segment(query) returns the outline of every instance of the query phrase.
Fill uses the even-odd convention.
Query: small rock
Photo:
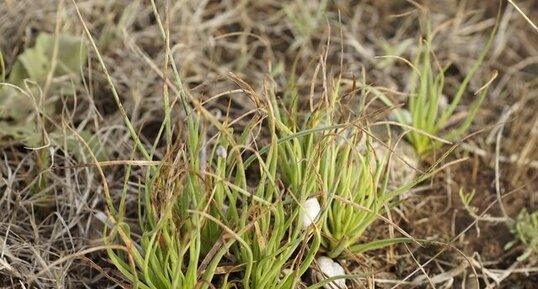
[[[324,280],[331,277],[344,275],[346,274],[342,266],[338,263],[327,257],[323,256],[317,259],[318,266],[321,272],[317,276],[318,281]],[[323,287],[326,289],[347,289],[345,279],[339,279],[330,282]]]
[[[319,214],[321,210],[320,204],[316,198],[308,198],[303,205],[303,213],[302,224],[304,228],[305,228],[311,225]]]

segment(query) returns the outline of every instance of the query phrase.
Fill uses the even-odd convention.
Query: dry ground
[[[366,254],[348,265],[350,270],[380,270],[378,275],[355,287],[400,288],[476,288],[472,267],[479,273],[479,288],[538,288],[538,259],[536,255],[524,261],[515,260],[525,248],[504,249],[505,244],[515,239],[504,221],[515,217],[523,209],[538,211],[538,33],[508,1],[502,1],[499,29],[488,57],[471,84],[464,103],[469,104],[473,94],[494,69],[499,73],[471,129],[475,133],[463,143],[447,161],[466,159],[447,168],[419,187],[405,203],[391,213],[393,220],[414,237],[439,241],[438,245],[423,247],[400,245]],[[409,67],[400,60],[375,57],[394,54],[411,60],[420,36],[420,23],[426,10],[430,13],[433,27],[439,29],[434,40],[434,48],[440,61],[454,63],[449,71],[447,97],[470,67],[482,48],[494,24],[499,2],[495,1],[355,1],[349,0],[325,1],[203,0],[199,1],[169,1],[167,8],[171,45],[185,83],[193,97],[206,99],[225,91],[239,88],[227,76],[231,71],[258,91],[263,91],[265,77],[270,67],[284,71],[274,77],[280,93],[285,93],[290,75],[297,76],[297,90],[308,96],[320,54],[328,48],[327,75],[343,75],[346,90],[351,90],[353,81],[365,77],[366,83],[398,92],[405,92]],[[81,163],[58,141],[42,148],[30,149],[15,139],[3,136],[0,140],[0,288],[7,288],[35,288],[103,288],[113,285],[119,274],[107,261],[106,252],[100,249],[105,207],[101,182],[95,170],[83,167],[61,168]],[[129,115],[147,143],[152,141],[162,120],[162,82],[159,73],[164,63],[165,49],[148,0],[76,0],[84,21],[93,35]],[[88,63],[83,69],[84,80],[77,84],[77,97],[56,98],[56,113],[48,115],[46,130],[63,123],[80,131],[89,131],[98,138],[109,160],[129,160],[133,145],[124,126],[104,75],[97,62],[95,51],[90,50]],[[60,31],[74,35],[83,35],[82,25],[72,1],[30,0],[6,0],[0,3],[0,46],[8,74],[18,55],[34,43],[38,33]],[[105,168],[114,198],[119,198],[123,184],[124,166],[116,165]],[[461,188],[478,192],[471,205],[478,207],[478,219],[465,210],[458,194]],[[242,94],[231,94],[231,116],[238,116],[252,109]],[[520,0],[517,4],[531,20],[538,21],[538,1]],[[136,218],[136,182],[130,188],[131,217]],[[215,115],[226,113],[228,103],[208,102]],[[380,223],[368,235],[379,238],[388,234],[387,227]],[[43,164],[43,150],[54,156],[54,163]],[[43,177],[48,180],[46,186],[35,186]],[[326,4],[326,15],[317,11]],[[158,1],[165,12],[165,1]]]

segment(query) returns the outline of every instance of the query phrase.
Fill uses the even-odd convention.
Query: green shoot
[[[523,261],[529,258],[533,254],[538,254],[538,211],[530,214],[527,210],[523,209],[519,214],[517,218],[514,223],[510,225],[510,229],[513,234],[518,238],[512,242],[511,242],[506,245],[505,249],[508,249],[514,246],[518,241],[522,243],[526,248],[523,254],[518,257],[518,261]]]
[[[461,188],[459,192],[459,195],[462,202],[466,210],[470,213],[474,215],[478,210],[479,209],[471,205],[471,203],[476,193],[475,189],[474,189],[470,192],[465,192],[463,188]]]

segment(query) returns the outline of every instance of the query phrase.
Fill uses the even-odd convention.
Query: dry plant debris
[[[538,207],[538,42],[536,1],[410,1],[294,0],[158,1],[134,0],[6,0],[0,3],[0,252],[0,288],[132,288],[140,277],[140,288],[452,288],[538,288],[538,259],[536,246],[536,214]],[[494,27],[498,27],[487,53],[440,132],[430,133],[391,116],[407,108],[413,94],[412,75],[421,72],[412,61],[421,53],[420,39],[428,38],[433,70],[444,69],[442,94],[436,99],[450,103],[479,57]],[[373,185],[372,194],[398,191],[379,206],[365,206],[375,197],[350,200],[343,194],[331,196],[328,184],[345,189],[352,176],[339,161],[341,147],[347,147],[350,156],[372,153],[368,159],[353,158],[363,171],[379,171]],[[440,144],[428,152],[408,153],[410,133]],[[335,238],[342,218],[366,225],[357,236]],[[186,192],[204,191],[202,202],[173,214],[173,200],[182,199],[184,204],[196,202]],[[190,267],[166,255],[177,233],[181,238],[175,254]],[[450,141],[441,138],[463,123],[469,128]],[[184,274],[170,277],[149,270],[161,267]],[[473,112],[474,92],[485,92],[481,106]],[[149,247],[162,254],[153,259],[146,258]],[[317,212],[301,218],[301,207]],[[335,224],[327,225],[335,213],[343,212]],[[323,265],[332,262],[333,270],[324,272]],[[174,216],[166,225],[162,216]],[[431,25],[431,40],[427,32],[427,22]],[[464,122],[472,112],[472,123]]]

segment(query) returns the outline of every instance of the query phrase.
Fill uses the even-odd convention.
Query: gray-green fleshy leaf
[[[10,136],[18,140],[22,141],[26,143],[29,141],[32,136],[36,135],[35,124],[32,122],[27,122],[21,123],[15,126],[5,121],[0,121],[0,136]]]
[[[20,141],[25,141],[35,133],[35,125],[29,125],[28,116],[36,109],[34,103],[40,103],[31,98],[40,98],[39,87],[44,85],[52,68],[52,62],[56,40],[58,41],[57,54],[53,77],[63,77],[67,76],[73,81],[78,81],[80,69],[86,60],[87,49],[81,38],[63,34],[58,35],[58,40],[54,34],[42,33],[38,35],[34,46],[27,49],[19,55],[10,72],[7,81],[8,85],[0,85],[0,118],[3,122],[0,127],[7,127],[0,131],[0,138],[7,136]],[[53,81],[49,91],[69,96],[75,92],[70,81]],[[55,108],[54,101],[43,103],[39,110],[48,114],[55,114]]]
[[[49,138],[58,146],[63,144],[65,139],[66,148],[68,155],[72,156],[79,162],[93,162],[92,158],[89,153],[85,145],[83,145],[80,139],[76,136],[72,134],[68,134],[64,135],[61,130],[58,129],[49,134]],[[98,161],[105,161],[108,157],[108,153],[105,147],[101,143],[97,137],[98,136],[93,135],[91,131],[87,130],[83,130],[78,132],[79,136],[83,139],[96,157]]]
[[[55,44],[55,35],[44,33],[38,35],[34,47],[25,50],[18,58],[9,77],[8,82],[18,86],[22,85],[23,81],[28,78],[40,84],[43,84],[51,68],[52,60]],[[80,69],[86,60],[87,49],[80,38],[61,33],[58,37],[58,45],[57,62],[53,76],[57,77],[66,75],[77,76]]]

